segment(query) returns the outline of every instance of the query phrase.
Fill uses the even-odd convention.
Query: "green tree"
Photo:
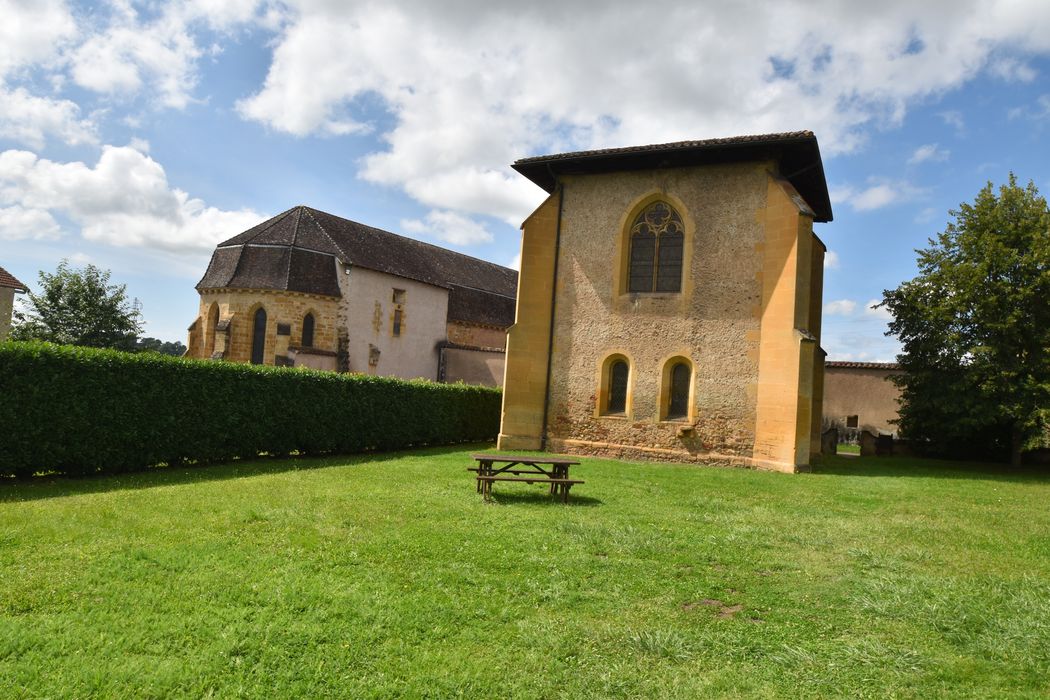
[[[39,275],[40,294],[29,292],[24,310],[15,311],[11,338],[18,340],[40,340],[64,344],[131,350],[135,348],[136,338],[141,329],[141,315],[138,299],[128,299],[125,284],[110,284],[110,272],[89,264],[83,269],[71,268],[67,260],[63,260],[53,275],[42,271]]]
[[[948,213],[954,218],[927,248],[918,251],[919,276],[885,292],[883,303],[894,316],[887,334],[898,336],[904,349],[898,359],[903,373],[896,380],[902,391],[900,426],[903,435],[918,439],[939,453],[1003,455],[1008,451],[1015,466],[1027,444],[1038,440],[1050,406],[1050,210],[1032,182],[1021,188],[1012,172],[1008,183],[995,191],[990,181],[973,200]]]
[[[179,357],[183,355],[187,349],[185,345],[178,341],[162,341],[158,339],[150,337],[138,338],[135,349],[141,352],[156,352],[162,354]]]

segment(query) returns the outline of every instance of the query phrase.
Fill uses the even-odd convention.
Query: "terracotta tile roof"
[[[899,370],[901,366],[897,363],[871,362],[837,361],[825,361],[825,368],[871,369],[890,370]]]
[[[0,266],[0,287],[7,288],[12,288],[17,291],[28,292],[28,288],[16,278]]]
[[[554,192],[560,174],[585,174],[649,169],[768,159],[780,162],[780,174],[791,182],[815,213],[817,221],[827,222],[833,219],[830,201],[816,137],[811,131],[790,132],[739,136],[564,153],[530,157],[517,160],[512,167],[548,192]]]

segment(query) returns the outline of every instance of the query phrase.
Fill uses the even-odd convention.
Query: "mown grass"
[[[440,449],[346,459],[261,461],[198,469],[0,485],[0,697],[764,697],[1038,697],[1050,691],[1050,478],[988,465],[953,465],[895,459],[833,458],[814,474],[788,475],[732,469],[590,460],[572,473],[586,479],[567,507],[549,501],[539,486],[497,484],[495,505],[483,504],[467,471],[470,449]]]

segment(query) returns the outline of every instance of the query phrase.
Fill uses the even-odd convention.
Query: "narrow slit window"
[[[398,337],[401,335],[402,327],[403,312],[399,309],[395,309],[393,316],[392,333],[393,337]]]
[[[314,329],[315,323],[313,314],[309,313],[303,318],[302,335],[302,346],[308,348],[313,347],[314,341]]]
[[[690,368],[685,362],[680,362],[673,367],[670,374],[669,400],[666,417],[671,420],[688,418],[689,393],[691,374]]]
[[[265,309],[260,308],[255,311],[253,322],[252,350],[251,359],[252,364],[264,364],[267,317]]]
[[[626,361],[616,360],[611,365],[609,371],[609,392],[606,412],[610,414],[620,414],[625,413],[627,396],[629,367]]]
[[[684,236],[684,225],[678,212],[667,203],[658,201],[648,206],[639,214],[631,225],[628,279],[628,293],[655,292],[679,292],[681,288]]]

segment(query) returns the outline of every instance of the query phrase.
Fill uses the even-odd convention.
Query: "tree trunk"
[[[1024,439],[1024,434],[1019,425],[1014,424],[1011,431],[1011,466],[1016,467],[1021,466],[1022,447]]]

